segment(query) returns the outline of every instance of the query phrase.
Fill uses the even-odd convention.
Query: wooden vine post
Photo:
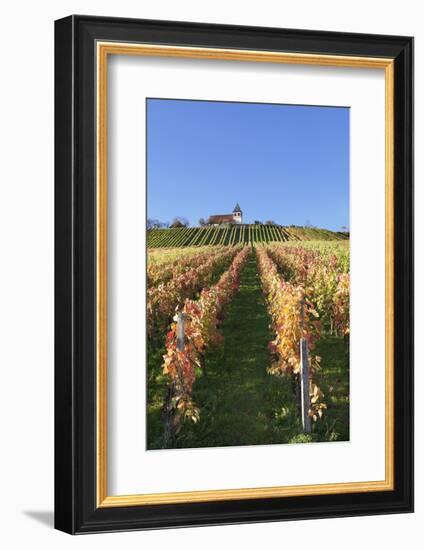
[[[177,329],[177,349],[181,351],[184,350],[185,342],[185,320],[186,316],[184,312],[180,312],[179,314],[178,312]]]
[[[166,448],[175,447],[175,442],[177,429],[180,419],[173,404],[173,400],[175,391],[174,382],[169,384],[165,403],[164,447]],[[177,339],[176,346],[178,350],[183,351],[185,344],[185,321],[186,313],[180,312],[177,319]]]
[[[307,340],[301,337],[300,344],[300,358],[301,370],[300,374],[301,390],[301,410],[303,431],[306,433],[311,433],[311,417],[309,416],[309,412],[311,404],[310,402],[309,379],[309,364]]]
[[[301,408],[301,412],[302,424],[304,433],[311,433],[312,428],[311,423],[311,419],[309,412],[311,407],[310,396],[309,371],[309,361],[307,340],[301,336],[300,343],[300,364]],[[304,299],[301,300],[301,328],[303,333],[304,319]]]

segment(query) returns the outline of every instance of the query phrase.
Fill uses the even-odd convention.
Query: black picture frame
[[[55,22],[55,528],[72,534],[139,529],[208,525],[409,512],[413,511],[413,39],[409,37],[187,23],[73,15]],[[310,53],[343,56],[384,57],[393,59],[395,64],[394,99],[394,275],[395,279],[394,402],[394,491],[388,491],[190,503],[98,508],[96,502],[96,160],[95,45],[97,40]]]

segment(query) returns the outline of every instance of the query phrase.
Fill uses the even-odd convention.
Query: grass
[[[163,448],[163,426],[162,409],[166,394],[168,379],[162,372],[161,366],[162,364],[162,357],[165,352],[164,344],[160,347],[148,346],[147,355],[147,435],[147,449],[154,449]]]
[[[229,306],[221,328],[225,340],[219,349],[210,351],[206,357],[206,372],[200,373],[192,395],[202,411],[199,424],[187,422],[178,436],[176,447],[184,448],[252,445],[344,440],[349,439],[349,384],[347,362],[343,340],[333,337],[322,340],[317,346],[316,353],[322,357],[322,367],[315,375],[316,381],[324,393],[328,408],[323,419],[314,424],[311,436],[303,434],[300,420],[297,415],[291,379],[267,374],[267,368],[270,363],[268,344],[272,338],[269,326],[270,321],[266,308],[257,271],[256,258],[252,253],[241,275],[240,287]],[[161,411],[166,389],[166,379],[161,373],[161,357],[165,349],[150,349],[148,357],[148,449],[163,448],[163,422]]]
[[[314,375],[316,382],[324,394],[324,401],[328,407],[322,420],[315,425],[314,429],[318,441],[344,441],[349,440],[349,375],[348,354],[345,343],[342,338],[328,337],[318,342],[315,352],[322,357],[322,366],[318,372]]]

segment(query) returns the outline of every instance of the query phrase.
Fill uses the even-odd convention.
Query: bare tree
[[[204,218],[200,218],[198,224],[199,222],[199,226],[203,227],[203,226],[207,225],[207,223],[205,219]]]
[[[185,227],[189,227],[189,222],[186,218],[178,216],[174,218],[170,226],[172,228]]]
[[[169,226],[169,222],[161,222],[161,221],[157,219],[147,218],[146,225],[146,226],[148,230],[152,229],[165,228]]]

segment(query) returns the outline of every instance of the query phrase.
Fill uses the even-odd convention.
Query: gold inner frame
[[[97,277],[97,451],[97,507],[111,507],[263,498],[384,491],[394,490],[394,286],[394,128],[394,60],[389,58],[379,58],[309,54],[209,48],[170,46],[99,41],[96,46],[97,62]],[[109,55],[129,55],[171,57],[292,64],[385,69],[385,218],[385,266],[386,270],[385,317],[385,402],[386,406],[385,423],[385,480],[372,481],[234,489],[163,493],[138,494],[109,496],[107,490],[107,63]]]

